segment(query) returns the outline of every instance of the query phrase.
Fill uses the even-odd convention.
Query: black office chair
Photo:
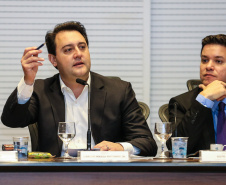
[[[166,104],[162,105],[159,109],[158,114],[159,114],[159,118],[160,118],[162,122],[169,122],[169,117],[168,104]]]
[[[187,87],[189,91],[193,90],[194,88],[198,87],[199,84],[201,84],[201,80],[197,79],[191,79],[187,81]]]

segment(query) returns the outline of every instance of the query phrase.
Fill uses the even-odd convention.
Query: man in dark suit
[[[210,144],[217,143],[217,136],[218,134],[217,129],[218,105],[220,101],[226,103],[226,88],[226,35],[219,34],[221,35],[212,35],[205,37],[202,41],[201,57],[200,72],[200,78],[202,82],[198,87],[191,91],[180,95],[173,98],[169,101],[169,107],[170,121],[174,123],[174,114],[175,116],[174,107],[176,103],[177,109],[177,121],[176,125],[178,137],[189,137],[188,144],[187,153],[190,154],[200,150],[210,149]],[[169,149],[171,147],[170,139],[167,144]],[[175,136],[175,133],[172,135]]]
[[[88,40],[84,26],[78,22],[66,22],[56,26],[53,31],[46,34],[46,43],[49,55],[49,59],[53,66],[59,70],[59,74],[53,76],[44,80],[34,80],[39,67],[43,65],[40,61],[45,61],[38,56],[42,51],[34,47],[26,48],[23,56],[21,60],[24,76],[18,86],[8,99],[5,106],[1,118],[4,125],[11,127],[24,127],[36,122],[38,123],[39,133],[39,145],[40,151],[49,152],[53,155],[60,156],[62,149],[62,142],[57,135],[58,123],[61,121],[70,121],[77,122],[77,135],[71,143],[71,148],[77,148],[81,149],[86,147],[86,135],[88,118],[87,114],[88,110],[88,87],[80,84],[76,82],[77,77],[87,82],[91,88],[90,112],[91,118],[92,140],[92,147],[102,150],[120,151],[127,150],[134,154],[152,156],[156,155],[157,147],[150,130],[141,112],[130,83],[120,80],[105,77],[90,71],[91,62],[88,46]]]

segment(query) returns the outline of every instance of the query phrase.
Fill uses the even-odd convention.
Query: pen
[[[44,43],[42,44],[35,49],[38,50],[44,46],[46,44]]]

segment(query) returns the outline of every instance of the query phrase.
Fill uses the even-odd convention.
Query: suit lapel
[[[91,73],[91,88],[90,107],[91,125],[91,129],[95,144],[99,143],[102,140],[100,132],[100,127],[101,127],[104,110],[105,101],[106,97],[106,92],[104,89],[104,84],[101,78],[96,74],[92,72]],[[100,134],[97,134],[98,133]]]
[[[55,80],[50,87],[49,99],[50,101],[52,110],[55,123],[55,130],[57,131],[53,133],[56,133],[58,132],[58,126],[59,122],[65,121],[65,106],[64,99],[63,95],[61,91],[59,79],[59,75],[56,75],[55,78]],[[62,146],[62,142],[58,136],[58,145],[61,151]]]

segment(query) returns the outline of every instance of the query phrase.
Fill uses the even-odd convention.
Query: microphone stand
[[[87,85],[88,87],[88,123],[87,138],[87,150],[91,150],[91,126],[90,111],[90,91],[91,93],[90,85],[85,81],[81,79],[77,78],[76,81],[78,83],[82,85]]]
[[[177,102],[175,102],[174,105],[174,117],[175,121],[174,119],[175,125],[175,137],[177,137],[177,124],[176,126],[177,118]]]
[[[91,126],[90,111],[90,92],[91,92],[89,84],[87,82],[88,86],[88,123],[87,138],[87,150],[91,150]]]

